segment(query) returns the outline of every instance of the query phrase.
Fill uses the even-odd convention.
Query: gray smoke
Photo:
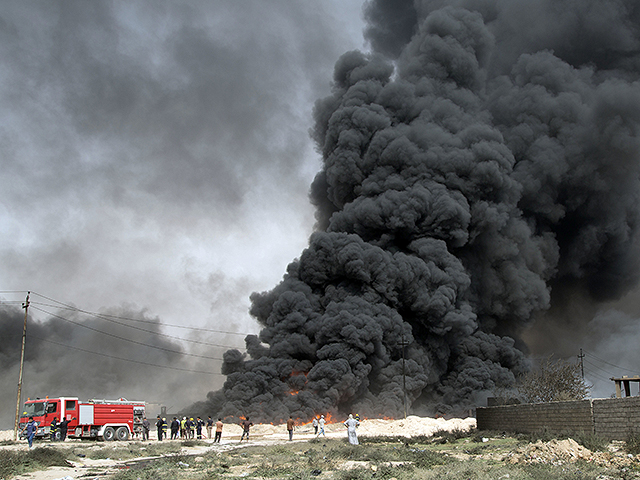
[[[282,420],[290,414],[304,419],[321,412],[398,416],[403,410],[403,383],[411,411],[447,412],[472,405],[493,389],[512,386],[516,375],[528,368],[521,334],[534,321],[580,297],[592,303],[618,298],[637,283],[638,264],[640,88],[638,83],[640,6],[631,1],[442,0],[410,1],[368,1],[365,13],[372,53],[347,52],[336,63],[332,96],[316,102],[314,137],[324,163],[311,188],[311,200],[317,208],[317,229],[301,257],[290,264],[282,282],[270,291],[252,295],[252,314],[263,327],[259,335],[246,338],[248,357],[234,350],[226,352],[223,372],[229,376],[221,392],[211,392],[206,407],[227,415],[249,415],[257,420]]]
[[[195,373],[208,369],[203,364],[212,361],[197,357],[186,357],[182,344],[162,335],[162,325],[158,318],[150,317],[147,312],[125,307],[104,310],[104,317],[90,317],[73,311],[65,310],[47,315],[41,320],[34,320],[31,312],[28,321],[24,363],[22,399],[49,396],[77,396],[84,400],[91,398],[125,398],[172,406],[170,402],[194,396],[191,388],[198,382],[210,381],[213,376]],[[10,306],[0,306],[0,329],[4,337],[0,345],[0,380],[4,386],[17,385],[24,315],[24,310]],[[15,405],[17,389],[4,388],[0,395],[4,405]],[[0,416],[0,423],[6,427],[13,424],[15,410],[7,407]],[[160,408],[151,406],[149,414]],[[168,365],[174,368],[164,369],[157,367]],[[121,325],[126,323],[134,328]]]

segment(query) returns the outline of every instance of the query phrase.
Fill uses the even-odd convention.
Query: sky
[[[344,51],[363,48],[361,0],[240,2],[234,1],[37,2],[3,1],[0,16],[0,54],[3,66],[0,85],[0,150],[2,170],[0,181],[0,298],[8,306],[25,300],[26,291],[32,291],[30,318],[45,322],[61,303],[94,313],[110,309],[141,313],[164,324],[200,327],[243,335],[165,328],[167,335],[203,339],[225,346],[206,349],[219,357],[226,347],[243,347],[244,333],[257,333],[258,326],[248,313],[250,293],[271,288],[281,279],[288,263],[301,253],[316,222],[307,192],[321,161],[309,135],[314,100],[329,93],[334,62]],[[191,400],[222,384],[223,376],[199,376]],[[26,370],[23,390],[32,395],[52,394],[28,388],[37,373]],[[16,398],[13,387],[3,400]],[[168,404],[169,398],[145,399]],[[210,368],[220,371],[216,360]]]

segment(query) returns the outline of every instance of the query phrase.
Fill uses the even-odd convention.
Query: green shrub
[[[609,444],[609,441],[602,437],[592,433],[588,434],[584,433],[580,433],[573,436],[572,438],[579,444],[593,452],[598,451],[606,451]]]
[[[555,439],[560,440],[568,438],[568,434],[560,434],[555,432],[551,432],[548,428],[544,428],[537,431],[524,434],[518,434],[516,437],[525,443],[536,443],[537,441],[548,442]]]
[[[406,460],[412,461],[415,467],[429,469],[435,466],[448,464],[457,462],[454,459],[442,453],[436,452],[429,450],[410,449],[408,457]]]
[[[640,434],[630,434],[627,438],[626,442],[625,449],[629,454],[636,455],[640,454]]]
[[[455,429],[451,431],[445,430],[439,430],[434,432],[432,436],[434,440],[436,439],[441,440],[437,443],[452,443],[460,439],[473,437],[476,433],[475,429],[465,430],[459,429]]]

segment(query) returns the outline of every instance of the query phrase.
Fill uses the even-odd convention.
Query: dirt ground
[[[640,464],[640,456],[632,456],[625,453],[622,442],[612,443],[607,452],[592,452],[571,439],[546,442],[540,441],[519,447],[507,452],[486,453],[479,456],[512,464],[522,464],[543,463],[557,465],[574,462],[580,459],[603,466],[612,466],[619,467]],[[410,416],[405,419],[395,420],[383,420],[377,419],[363,420],[358,430],[358,437],[387,436],[429,436],[438,431],[468,430],[477,426],[474,418],[459,419],[425,418]],[[223,431],[222,443],[216,445],[209,439],[204,439],[204,443],[193,447],[182,447],[181,454],[197,456],[210,452],[221,452],[238,448],[241,445],[265,446],[288,442],[288,435],[285,425],[274,425],[260,424],[252,426],[250,441],[238,444],[242,431],[239,425],[226,424]],[[68,467],[52,467],[46,470],[18,476],[15,480],[73,480],[85,477],[88,469],[104,468],[105,472],[112,471],[124,465],[125,461],[114,459],[103,459],[95,460],[77,457]],[[311,423],[296,427],[294,441],[307,441],[315,437]],[[346,429],[340,422],[326,425],[325,429],[327,438],[346,438]],[[76,448],[81,445],[91,448],[91,441],[68,440],[65,442],[56,444],[57,447]],[[26,451],[29,446],[23,441],[18,444],[11,444],[0,447]],[[13,440],[13,431],[0,432],[0,440]],[[462,458],[467,455],[461,452],[453,456]],[[150,442],[157,442],[154,431]],[[95,448],[106,444],[102,441]],[[41,442],[41,445],[49,445],[49,442]]]
[[[358,436],[415,436],[424,435],[428,436],[439,430],[467,430],[476,426],[476,418],[459,419],[427,418],[410,416],[399,420],[363,419],[358,430]],[[74,480],[83,476],[87,469],[104,467],[106,469],[112,469],[123,463],[115,459],[101,459],[97,460],[78,458],[70,467],[51,467],[44,471],[34,472],[16,477],[15,480]],[[209,439],[204,439],[208,446],[183,447],[182,454],[198,455],[209,450],[222,451],[237,448],[243,429],[238,425],[225,423],[221,444],[215,444]],[[288,433],[285,425],[256,424],[251,428],[250,441],[243,445],[267,445],[288,442]],[[294,441],[307,441],[315,437],[312,424],[297,426],[294,431]],[[328,438],[346,438],[346,430],[342,422],[325,425],[325,433]],[[74,448],[81,444],[87,445],[90,441],[68,440],[63,443],[57,443],[56,447]],[[27,451],[28,447],[26,441],[20,441],[19,444],[0,447]],[[0,431],[0,441],[13,439],[13,431]],[[151,433],[151,441],[158,441],[155,429]],[[49,445],[49,442],[36,442],[33,446]]]

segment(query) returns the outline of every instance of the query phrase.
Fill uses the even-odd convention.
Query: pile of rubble
[[[636,465],[640,462],[640,456],[634,456],[626,453],[622,450],[614,447],[605,452],[593,452],[577,443],[573,439],[555,440],[547,442],[538,441],[534,443],[523,446],[502,456],[502,460],[513,464],[520,463],[528,464],[537,463],[560,465],[581,460],[592,462],[602,466],[613,466],[620,467]]]

